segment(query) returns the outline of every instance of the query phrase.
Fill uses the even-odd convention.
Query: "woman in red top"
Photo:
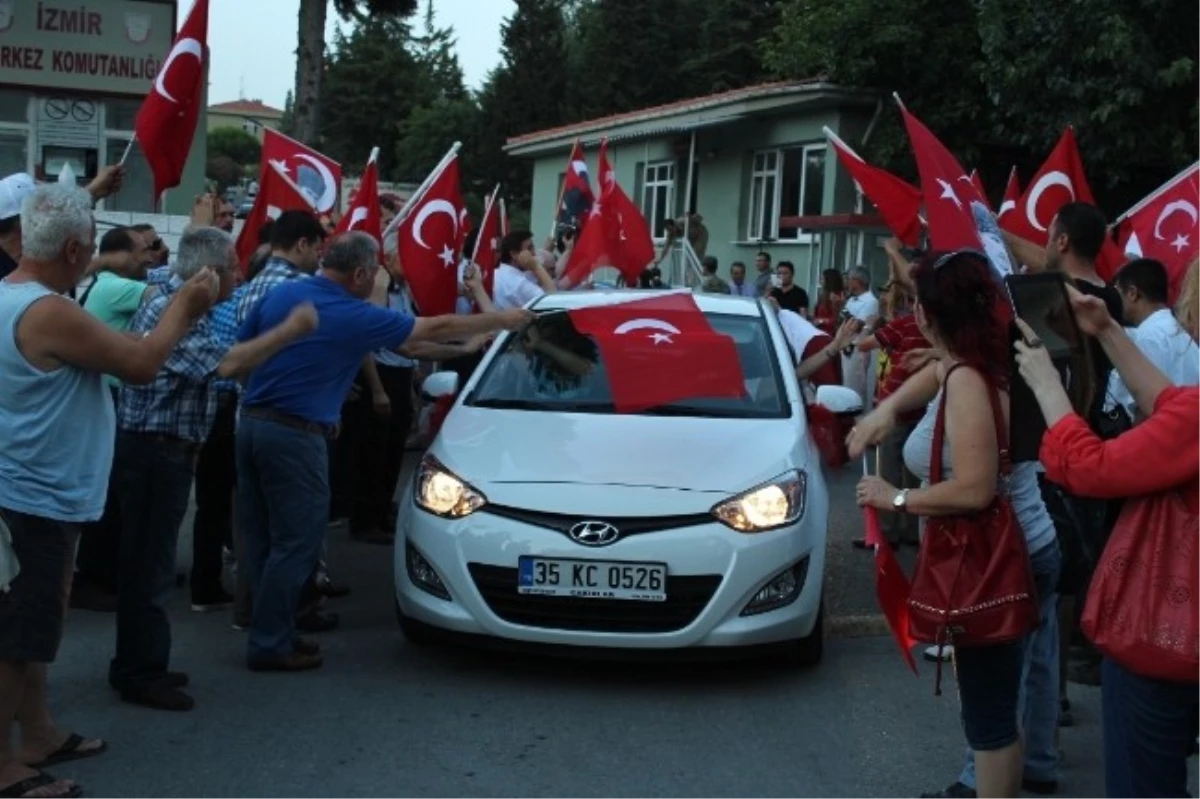
[[[1081,417],[1075,413],[1045,347],[1022,322],[1025,341],[1015,344],[1020,372],[1036,396],[1048,426],[1039,454],[1048,478],[1077,494],[1105,498],[1137,497],[1143,500],[1126,503],[1116,529],[1140,520],[1149,501],[1182,499],[1187,511],[1174,515],[1160,514],[1147,517],[1165,520],[1169,528],[1155,533],[1177,543],[1179,555],[1195,560],[1195,551],[1196,515],[1200,507],[1200,387],[1175,387],[1141,352],[1109,314],[1102,300],[1070,290],[1079,328],[1099,341],[1147,419],[1119,437],[1105,441],[1096,436]],[[1196,674],[1189,683],[1172,682],[1138,673],[1106,654],[1102,676],[1106,784],[1108,796],[1187,796],[1187,754],[1195,738],[1199,706]],[[1196,618],[1197,587],[1195,577],[1181,586]],[[1174,635],[1155,624],[1161,635]],[[1138,552],[1148,560],[1156,553]],[[1109,546],[1119,541],[1115,532]]]
[[[844,286],[841,273],[835,269],[826,269],[822,274],[822,283],[817,295],[817,299],[813,314],[813,323],[831,337],[837,332],[838,319],[844,304]]]

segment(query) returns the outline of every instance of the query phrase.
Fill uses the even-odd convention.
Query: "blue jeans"
[[[237,506],[252,597],[252,617],[248,646],[248,659],[253,661],[284,657],[294,650],[296,612],[303,588],[312,573],[324,540],[330,501],[327,442],[323,437],[271,421],[244,416],[239,419],[236,436],[238,484]]]
[[[1187,797],[1187,762],[1190,745],[1197,733],[1198,692],[1196,684],[1173,683],[1137,675],[1106,657],[1102,667],[1102,702],[1106,791],[1108,796],[1137,797]]]
[[[1055,737],[1058,724],[1059,702],[1059,648],[1057,584],[1063,561],[1056,542],[1032,554],[1031,558],[1041,615],[1041,624],[1027,636],[1024,642],[1024,661],[1018,711],[1025,739],[1024,778],[1029,780],[1055,782],[1059,775],[1059,758]],[[974,753],[968,750],[965,764],[958,781],[971,788],[975,787]]]
[[[110,663],[109,682],[115,689],[137,693],[163,678],[168,670],[172,636],[166,607],[176,586],[176,552],[179,530],[187,511],[198,447],[144,435],[120,432],[116,441],[113,478],[117,483],[120,499],[121,532],[116,647],[116,654]]]

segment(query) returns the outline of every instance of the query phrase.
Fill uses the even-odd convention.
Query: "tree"
[[[205,177],[217,184],[217,193],[223,193],[227,188],[238,184],[243,174],[243,166],[227,155],[218,155],[214,156],[210,154],[206,166]]]
[[[336,32],[325,76],[325,96],[319,121],[319,145],[321,150],[339,161],[351,172],[363,168],[372,146],[379,146],[385,155],[395,154],[401,122],[427,97],[424,75],[409,50],[410,34],[407,23],[395,17],[382,17],[359,24],[350,33]],[[385,160],[380,163],[382,177],[390,179],[394,165]]]
[[[329,0],[300,0],[298,19],[298,38],[295,86],[295,133],[297,138],[306,143],[314,143],[318,132],[319,110],[325,61],[325,33]],[[335,12],[345,19],[352,19],[362,24],[381,15],[404,17],[416,12],[417,0],[333,0]]]
[[[295,111],[294,94],[290,89],[286,95],[284,104],[283,115],[280,122],[279,130],[286,135],[295,137]]]
[[[258,165],[261,158],[261,144],[256,137],[237,127],[222,127],[211,131],[207,135],[207,147],[210,158],[227,157],[240,166]]]
[[[760,42],[770,34],[779,21],[781,3],[776,0],[692,0],[694,13],[700,20],[697,41],[683,52],[692,54],[678,72],[688,80],[690,93],[699,95],[739,88],[763,81],[768,73],[762,62]]]
[[[1112,216],[1128,207],[1197,157],[1198,126],[1197,81],[1197,33],[1195,0],[1064,0],[1049,6],[1028,0],[979,0],[979,24],[982,46],[981,73],[994,107],[991,124],[996,135],[1018,146],[1028,156],[1021,165],[1031,175],[1067,124],[1074,124],[1090,184],[1100,205]],[[1046,47],[1048,41],[1070,42],[1070,46]]]
[[[462,70],[456,54],[456,40],[453,27],[439,28],[436,24],[432,0],[426,0],[422,34],[412,37],[411,50],[418,64],[426,75],[428,91],[433,95],[430,99],[441,98],[461,100],[467,97]]]
[[[454,141],[461,141],[464,145],[460,153],[460,167],[465,188],[478,189],[470,178],[473,174],[470,170],[475,164],[472,151],[472,142],[467,138],[477,127],[478,107],[469,98],[459,99],[438,98],[431,104],[418,107],[401,123],[396,147],[394,175],[399,181],[420,182],[434,168]]]

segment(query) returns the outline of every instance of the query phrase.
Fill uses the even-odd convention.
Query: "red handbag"
[[[1025,538],[1007,497],[999,492],[987,509],[970,514],[926,518],[909,600],[909,625],[911,637],[921,642],[960,647],[986,646],[1019,640],[1040,622],[1033,575]],[[989,380],[989,390],[999,448],[1001,478],[1007,478],[1012,470],[999,394]],[[930,484],[941,482],[946,398],[945,387],[937,412],[932,444]],[[944,386],[949,383],[949,375],[962,364],[957,364],[947,373]],[[940,668],[935,692],[940,693]]]
[[[1177,490],[1128,500],[1104,550],[1091,583],[1081,621],[1082,630],[1101,652],[1140,676],[1196,685],[1200,671],[1200,609],[1197,598],[1200,577],[1197,544],[1200,516],[1188,508]]]

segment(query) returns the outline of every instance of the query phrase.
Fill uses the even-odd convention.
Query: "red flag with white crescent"
[[[1200,162],[1197,162],[1159,188],[1123,217],[1121,226],[1123,251],[1131,256],[1152,258],[1162,262],[1167,269],[1171,282],[1172,303],[1176,297],[1188,267],[1200,252]]]
[[[1040,246],[1045,246],[1049,239],[1049,227],[1059,209],[1068,203],[1076,201],[1094,204],[1093,196],[1088,183],[1072,127],[1068,126],[1057,144],[1016,204],[1014,211],[1003,215],[1000,224],[1003,229],[1017,236]]]
[[[382,247],[382,213],[379,199],[378,184],[377,148],[372,153],[352,202],[338,224],[335,233],[339,234],[355,230],[370,234]]]
[[[312,212],[314,210],[307,196],[276,166],[270,166],[263,175],[258,193],[251,211],[244,223],[237,238],[236,247],[239,263],[243,272],[247,269],[250,260],[258,246],[259,231],[268,221],[276,219],[282,212],[297,210]]]
[[[319,214],[330,214],[340,206],[343,171],[340,163],[317,151],[277,131],[266,129],[264,133],[260,171],[260,175],[265,175],[268,165],[273,163],[309,197],[311,204]]]
[[[842,165],[856,182],[862,192],[876,208],[893,234],[908,246],[917,246],[922,226],[920,212],[922,197],[920,190],[893,174],[868,163],[827,127],[825,132]]]
[[[458,294],[457,265],[465,234],[466,211],[461,194],[458,156],[453,156],[420,197],[413,198],[405,208],[407,214],[398,227],[398,245],[402,266],[416,305],[422,315],[431,316],[454,313]]]
[[[925,125],[905,108],[901,108],[902,113],[918,167],[928,222],[930,240],[934,249],[951,251],[966,248],[979,250],[983,248],[970,204],[974,201],[986,204],[986,200],[979,195],[974,183],[957,160]]]
[[[500,241],[502,237],[501,228],[501,218],[502,202],[498,196],[499,186],[497,186],[489,198],[475,243],[475,251],[471,255],[471,259],[480,269],[485,290],[489,296],[493,296],[494,271],[498,265]]]
[[[1016,168],[1015,166],[1010,169],[1010,173],[1003,198],[997,214],[997,220],[1002,219],[1005,215],[1014,211],[1021,195],[1018,177]]]
[[[138,113],[135,123],[135,134],[153,174],[155,202],[166,189],[179,186],[191,148],[204,95],[205,67],[208,57],[207,37],[209,0],[196,0],[162,65]]]

